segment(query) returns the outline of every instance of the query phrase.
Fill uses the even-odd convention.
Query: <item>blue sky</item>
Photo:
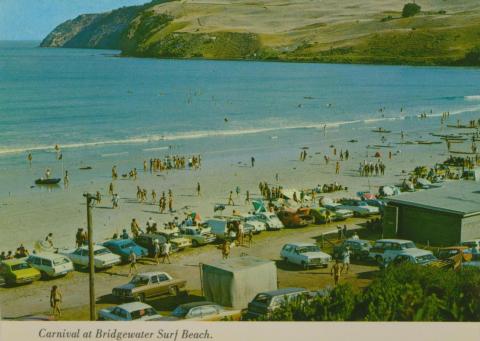
[[[0,0],[0,40],[41,40],[54,28],[59,24],[68,19],[71,19],[81,14],[106,11],[124,6],[142,4],[151,0]]]

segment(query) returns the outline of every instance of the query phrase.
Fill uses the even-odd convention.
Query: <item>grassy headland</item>
[[[346,63],[437,65],[480,65],[480,5],[470,0],[459,0],[452,2],[437,0],[424,0],[417,2],[423,9],[418,15],[406,18],[402,17],[403,0],[353,0],[346,3],[333,0],[267,0],[261,1],[239,0],[186,0],[178,1],[159,0],[140,6],[125,7],[108,13],[83,15],[59,25],[42,43],[42,47],[79,47],[120,49],[123,55],[142,57],[177,58],[238,59]]]

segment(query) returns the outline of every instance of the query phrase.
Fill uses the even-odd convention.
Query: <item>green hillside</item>
[[[420,0],[421,12],[412,17],[402,18],[402,10],[406,0],[352,0],[347,2],[334,0],[188,0],[178,1],[158,0],[141,6],[125,7],[108,13],[83,15],[60,25],[41,42],[42,47],[74,47],[120,49],[123,55],[143,57],[273,60],[317,62],[435,65],[480,65],[480,3],[469,0]]]

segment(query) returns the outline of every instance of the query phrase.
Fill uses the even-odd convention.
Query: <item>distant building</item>
[[[437,245],[450,245],[457,244],[463,241],[480,237],[480,184],[468,181],[459,181],[448,183],[441,187],[410,193],[406,193],[388,198],[383,221],[383,238],[399,237],[412,240],[419,243]]]

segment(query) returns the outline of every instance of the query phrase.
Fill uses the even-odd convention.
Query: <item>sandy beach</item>
[[[103,200],[93,211],[94,239],[99,242],[126,228],[128,232],[131,219],[135,217],[143,228],[149,216],[162,225],[177,216],[182,220],[185,212],[198,212],[203,219],[213,216],[213,205],[221,203],[226,205],[229,191],[239,186],[242,194],[238,197],[234,196],[235,206],[227,206],[224,213],[231,214],[233,209],[242,212],[249,212],[253,207],[245,202],[245,194],[248,189],[253,197],[259,197],[258,185],[261,180],[285,188],[310,189],[322,184],[336,182],[349,188],[345,191],[325,194],[331,198],[352,197],[359,191],[370,191],[376,194],[379,186],[398,183],[407,176],[402,170],[409,172],[417,165],[430,166],[447,159],[445,144],[422,145],[394,144],[401,141],[398,130],[386,135],[387,143],[380,142],[382,134],[371,133],[372,125],[359,131],[351,131],[349,136],[346,129],[329,128],[324,136],[323,131],[304,131],[305,136],[299,136],[297,143],[295,137],[279,146],[268,134],[265,138],[268,143],[253,149],[228,150],[202,154],[202,167],[198,170],[184,169],[152,173],[143,171],[143,161],[139,158],[135,160],[122,160],[122,155],[112,157],[107,160],[86,160],[93,168],[88,175],[92,180],[78,183],[75,176],[83,171],[71,170],[69,188],[63,188],[63,184],[50,192],[44,190],[6,195],[1,199],[2,218],[0,222],[0,228],[8,238],[1,238],[0,250],[15,250],[21,242],[30,250],[35,242],[42,239],[51,231],[54,235],[54,244],[59,247],[74,247],[76,229],[86,226],[86,208],[83,193],[101,191]],[[120,195],[119,209],[112,209],[111,198],[108,194],[108,186],[111,181],[109,165],[119,165],[119,173],[123,174],[136,167],[139,174],[137,180],[121,179],[114,181],[115,192]],[[158,204],[151,203],[151,189],[157,192],[157,201],[162,191],[172,190],[174,194],[174,213],[160,214]],[[365,160],[374,162],[380,159],[387,165],[385,176],[360,177],[358,170],[359,163]],[[140,203],[136,198],[137,185],[148,190],[148,202]],[[427,135],[426,131],[411,131],[405,140]],[[299,157],[302,145],[308,147],[307,161],[300,161]],[[350,156],[349,160],[339,161],[339,153],[348,149]],[[172,151],[163,150],[157,154],[150,150],[152,157],[160,157]],[[202,196],[196,196],[196,183],[201,182]],[[335,175],[335,161],[340,162],[340,174]],[[392,148],[372,147],[388,143],[392,143]],[[250,165],[251,155],[256,159],[255,168]],[[328,166],[324,160],[325,154],[331,158]],[[194,148],[182,155],[196,154]],[[381,158],[373,157],[376,152],[381,153]],[[64,151],[64,157],[68,158],[68,151]],[[357,143],[347,142],[357,138]],[[390,150],[393,158],[387,158]],[[274,180],[277,172],[279,181]],[[338,155],[332,155],[335,148]],[[29,168],[26,161],[24,167]]]

